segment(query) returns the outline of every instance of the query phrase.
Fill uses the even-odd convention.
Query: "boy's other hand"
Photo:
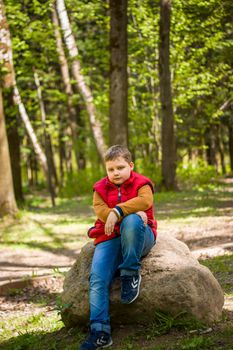
[[[117,223],[118,219],[117,215],[112,211],[111,211],[108,216],[107,220],[105,224],[105,234],[107,235],[111,235],[112,231],[113,232],[115,224]]]
[[[144,227],[145,225],[146,227],[148,220],[146,213],[142,211],[139,211],[135,213],[140,216],[142,219],[144,223]]]

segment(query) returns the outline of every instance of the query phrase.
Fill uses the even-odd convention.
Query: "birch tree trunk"
[[[36,154],[39,160],[46,175],[48,170],[47,161],[44,153],[38,141],[30,121],[23,103],[22,104],[21,98],[16,82],[13,62],[12,47],[9,28],[7,22],[5,15],[4,8],[4,4],[2,0],[0,0],[0,24],[1,22],[0,31],[0,39],[1,43],[0,52],[0,62],[2,61],[4,65],[8,72],[3,76],[4,82],[4,87],[13,87],[14,95],[14,102],[18,107],[20,116],[24,124],[30,139],[33,145]]]
[[[83,168],[81,163],[85,163],[82,151],[78,146],[78,139],[84,141],[82,137],[81,125],[78,124],[78,120],[77,116],[79,112],[74,106],[72,101],[73,93],[70,76],[68,63],[65,54],[59,28],[59,23],[55,6],[54,5],[52,16],[53,23],[54,27],[54,31],[56,42],[56,46],[60,65],[61,73],[65,90],[67,97],[67,103],[69,119],[69,123],[68,128],[69,126],[70,132],[68,129],[68,134],[71,132],[72,143],[75,154],[76,163],[79,169]],[[79,128],[79,133],[78,131]]]
[[[110,0],[110,77],[110,110],[109,127],[110,145],[121,144],[128,147],[128,85],[127,62],[127,0]]]
[[[0,216],[9,215],[14,215],[17,211],[17,207],[14,194],[12,175],[10,162],[10,158],[7,138],[5,124],[3,105],[2,96],[2,90],[0,87],[0,162],[1,166],[0,175]]]
[[[63,33],[64,41],[67,47],[71,61],[72,74],[76,81],[77,87],[86,105],[86,107],[89,117],[90,124],[97,149],[102,161],[103,161],[104,155],[106,148],[102,132],[100,123],[96,117],[96,109],[94,103],[93,97],[91,91],[85,82],[83,74],[81,72],[81,67],[80,63],[78,59],[78,51],[67,13],[64,0],[56,0],[56,6],[61,26]]]
[[[171,82],[170,65],[169,61],[170,51],[170,44],[171,0],[160,0],[160,30],[159,53],[159,66],[160,94],[162,129],[162,180],[163,184],[167,190],[172,190],[176,189],[176,152],[174,128],[174,121],[172,101]]]

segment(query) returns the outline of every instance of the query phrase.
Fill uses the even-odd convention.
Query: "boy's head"
[[[123,146],[119,145],[115,145],[111,147],[110,147],[105,154],[105,157],[104,157],[107,174],[110,181],[117,185],[120,185],[127,180],[130,176],[130,174],[133,169],[134,165],[132,161],[132,157],[131,154],[127,148]]]

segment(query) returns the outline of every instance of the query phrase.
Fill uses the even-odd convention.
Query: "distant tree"
[[[0,175],[0,216],[3,216],[7,214],[14,215],[17,211],[17,207],[14,194],[12,175],[10,162],[10,158],[7,138],[5,124],[3,105],[2,94],[2,90],[0,87],[0,162],[1,166]],[[2,5],[2,0],[0,3],[0,8]],[[0,20],[1,22],[1,17]],[[2,21],[1,24],[2,26]]]
[[[66,57],[64,48],[63,47],[62,36],[61,38],[59,23],[57,15],[56,7],[54,5],[52,16],[53,23],[54,27],[54,31],[56,42],[56,46],[59,59],[60,68],[65,92],[67,96],[68,119],[68,123],[66,123],[69,127],[71,134],[72,142],[75,155],[76,162],[79,169],[85,169],[85,159],[83,151],[79,146],[80,144],[80,139],[83,139],[83,132],[81,129],[81,125],[77,125],[78,115],[81,112],[73,105],[74,92],[72,87],[68,61]]]
[[[47,164],[46,157],[39,143],[30,121],[24,105],[22,101],[21,97],[16,81],[13,60],[12,46],[10,33],[7,21],[4,10],[4,5],[2,0],[0,2],[0,16],[2,24],[0,28],[0,36],[5,45],[2,45],[0,50],[1,60],[5,70],[6,71],[3,78],[4,82],[4,86],[11,87],[13,88],[14,102],[18,107],[20,116],[24,124],[35,151],[35,152],[39,159],[41,163],[43,170],[47,176],[48,169]]]
[[[101,159],[103,160],[106,147],[100,123],[96,116],[96,110],[92,93],[85,81],[83,73],[81,71],[81,67],[80,62],[78,58],[78,51],[74,36],[71,27],[66,8],[64,0],[56,0],[56,7],[62,30],[64,39],[71,61],[72,74],[76,81],[77,87],[85,103],[93,135],[97,150]]]
[[[20,137],[19,132],[20,125],[16,107],[13,101],[13,88],[6,89],[6,87],[3,91],[3,101],[6,108],[5,113],[5,118],[7,135],[9,147],[11,166],[13,181],[15,197],[17,202],[23,202],[24,200],[22,183],[21,164],[21,156],[20,147],[21,141]]]
[[[160,89],[160,96],[161,110],[160,110],[162,122],[162,180],[163,184],[167,190],[174,190],[176,187],[176,148],[175,144],[174,121],[172,101],[172,97],[171,78],[169,58],[170,54],[170,35],[171,13],[171,0],[160,0],[160,24],[159,31],[160,35],[159,44],[159,67]]]
[[[110,0],[110,96],[109,135],[109,141],[111,145],[116,144],[128,145],[128,87],[127,64],[127,6],[128,0]]]

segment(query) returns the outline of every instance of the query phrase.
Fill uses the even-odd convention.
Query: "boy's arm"
[[[129,200],[125,202],[119,203],[115,208],[120,212],[121,216],[125,216],[134,213],[141,211],[144,211],[150,208],[153,204],[153,195],[151,187],[149,185],[145,185],[139,189],[138,192],[138,196]]]
[[[150,208],[153,204],[153,195],[151,187],[149,185],[145,185],[138,190],[138,196],[127,201],[117,204],[116,208],[118,213],[118,217],[122,217],[132,213],[135,213],[139,211],[144,211]],[[99,194],[95,190],[93,197],[93,205],[94,211],[96,215],[101,221],[106,222],[109,214],[113,209],[108,207],[106,203]]]
[[[108,216],[112,209],[108,207],[108,205],[104,201],[100,195],[95,191],[93,195],[93,205],[94,211],[96,215],[99,219],[105,223],[108,217]]]

